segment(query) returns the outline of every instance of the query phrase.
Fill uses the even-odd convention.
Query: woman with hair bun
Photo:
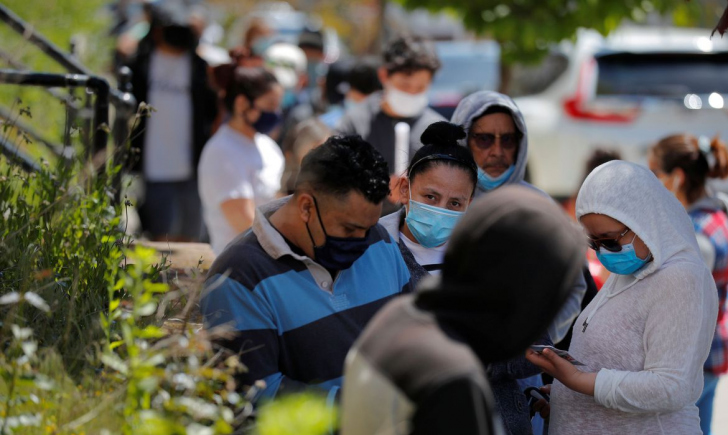
[[[461,126],[442,121],[430,125],[422,134],[421,140],[424,145],[415,153],[408,167],[406,174],[399,186],[399,191],[404,207],[398,211],[382,218],[380,222],[388,231],[393,240],[397,242],[411,275],[413,285],[429,274],[439,274],[447,241],[454,226],[467,209],[473,197],[477,181],[477,167],[469,150],[459,145],[458,140],[465,138],[466,134]]]
[[[711,193],[706,182],[712,178],[726,178],[728,174],[728,151],[724,143],[717,138],[711,140],[705,137],[698,138],[685,134],[665,137],[650,149],[649,166],[665,187],[673,193],[686,209],[692,221],[702,256],[707,265],[711,269],[717,288],[719,299],[718,319],[709,357],[704,364],[704,388],[697,405],[699,409],[701,430],[706,434],[710,433],[715,391],[720,376],[728,372],[728,318],[725,314],[728,285],[728,217],[726,213],[726,204]]]

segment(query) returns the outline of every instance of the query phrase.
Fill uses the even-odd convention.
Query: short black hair
[[[383,55],[384,67],[389,75],[399,72],[409,73],[420,70],[425,70],[429,71],[433,74],[441,67],[441,63],[432,44],[420,37],[407,35],[399,37],[388,44],[384,51]]]
[[[309,152],[303,159],[295,188],[296,193],[308,188],[320,193],[343,196],[354,190],[359,191],[370,203],[379,204],[389,195],[389,171],[387,163],[379,152],[373,146],[357,135],[351,136],[332,136],[322,145]]]
[[[226,86],[226,90],[224,98],[224,103],[227,110],[232,113],[235,100],[240,95],[245,96],[252,104],[254,100],[270,91],[277,82],[275,76],[269,71],[261,67],[252,68],[248,67],[238,67],[235,70],[229,82]]]
[[[418,175],[433,167],[440,165],[445,165],[462,169],[467,173],[473,185],[473,193],[477,182],[477,166],[469,148],[462,146],[457,142],[466,137],[466,132],[462,126],[443,121],[439,121],[428,126],[421,136],[421,141],[424,145],[415,154],[411,160],[407,170],[407,175],[411,182]]]
[[[362,59],[357,61],[351,69],[348,76],[348,81],[350,88],[359,92],[365,95],[369,95],[376,91],[381,90],[382,86],[377,75],[377,71],[379,64],[373,59]]]

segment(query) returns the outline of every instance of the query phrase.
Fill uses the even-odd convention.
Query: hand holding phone
[[[559,349],[549,345],[533,345],[529,348],[538,354],[542,353],[546,349],[550,350],[562,358],[565,359],[571,363],[576,366],[583,366],[584,364],[578,361],[574,358],[566,351]]]

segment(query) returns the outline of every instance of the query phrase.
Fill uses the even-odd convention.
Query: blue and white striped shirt
[[[376,225],[369,232],[369,248],[350,268],[339,272],[334,280],[326,269],[311,259],[293,252],[281,234],[271,226],[267,218],[275,209],[265,214],[258,208],[252,229],[229,245],[211,267],[201,303],[206,329],[228,324],[234,330],[234,338],[225,343],[226,347],[241,353],[241,360],[249,370],[241,376],[242,385],[252,385],[257,379],[267,382],[262,397],[274,397],[280,390],[292,391],[314,385],[334,393],[342,383],[342,373],[346,354],[367,323],[380,308],[396,295],[411,292],[410,275],[397,247],[383,227]]]

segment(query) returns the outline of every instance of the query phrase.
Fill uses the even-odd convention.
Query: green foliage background
[[[657,14],[671,18],[674,24],[680,26],[713,26],[725,7],[725,3],[712,0],[702,1],[668,0],[461,0],[397,0],[407,8],[423,7],[433,11],[446,10],[460,17],[467,28],[483,36],[489,36],[501,43],[502,61],[506,64],[517,62],[534,63],[545,55],[550,43],[573,38],[578,28],[592,28],[605,35],[614,30],[626,19],[639,23],[646,22],[651,15]]]
[[[2,4],[39,31],[49,40],[61,49],[68,52],[72,37],[77,43],[77,55],[79,61],[97,74],[108,75],[114,41],[108,34],[111,24],[111,16],[107,0],[6,0]],[[45,138],[55,143],[62,143],[66,116],[64,104],[41,89],[37,88],[0,84],[0,106],[10,108],[19,97],[24,106],[32,106],[33,120],[24,120]],[[28,70],[57,73],[66,73],[64,69],[4,23],[0,23],[0,48],[5,54],[9,54],[13,61],[23,63]],[[52,161],[52,156],[38,147],[27,147],[21,143],[20,147],[36,157],[42,156]],[[0,68],[15,69],[14,65],[0,58]],[[84,98],[84,89],[77,89],[73,92],[77,98]]]

